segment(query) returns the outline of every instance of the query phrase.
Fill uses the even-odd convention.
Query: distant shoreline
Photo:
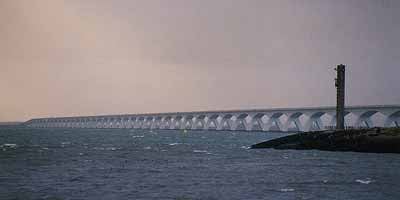
[[[0,122],[0,126],[15,126],[20,125],[24,122]]]

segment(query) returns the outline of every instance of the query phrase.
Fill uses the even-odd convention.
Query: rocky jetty
[[[310,150],[313,149],[331,151],[350,151],[359,152],[382,153],[400,153],[400,128],[373,128],[369,129],[340,130],[332,131],[320,131],[300,133],[283,137],[252,145],[252,149],[264,148],[285,149]]]

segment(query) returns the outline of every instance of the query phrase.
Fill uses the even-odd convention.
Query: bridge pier
[[[266,124],[267,130],[270,131],[282,131],[282,123],[280,119],[281,116],[283,116],[283,113],[279,112],[277,113],[270,113],[266,114],[268,117],[269,118]]]
[[[200,115],[196,117],[194,123],[194,130],[199,130],[197,129],[204,130],[206,129],[205,124],[206,126],[206,122],[205,120],[206,116],[204,115]]]
[[[303,131],[304,129],[301,123],[299,118],[304,114],[300,112],[296,112],[294,113],[289,113],[287,114],[288,118],[285,124],[284,125],[282,130],[285,131],[289,131],[290,126],[293,124],[295,127],[297,132],[298,131]]]
[[[212,114],[214,115],[207,116],[207,120],[205,128],[205,130],[217,130],[218,126],[218,123],[219,125],[217,118],[220,116],[216,114]],[[215,128],[211,129],[212,124]]]
[[[315,113],[307,113],[306,115],[308,116],[308,120],[305,125],[305,130],[316,131],[322,130],[326,127],[321,119],[321,117],[327,114],[326,112],[317,112]],[[331,124],[331,126],[336,126],[336,117],[332,117]],[[331,114],[331,116],[333,115],[335,114]]]
[[[385,127],[400,127],[400,111],[397,111],[393,112],[386,112],[385,114],[386,118],[385,123]]]
[[[217,124],[217,130],[233,130],[235,129],[234,125],[235,123],[232,118],[235,117],[231,114],[226,114],[221,117],[221,121]]]
[[[245,131],[249,131],[250,129],[248,124],[246,118],[250,116],[246,113],[241,113],[237,115],[236,114],[236,119],[234,123],[233,122],[232,130],[238,130]]]
[[[252,130],[261,131],[266,131],[265,125],[263,121],[262,122],[262,118],[266,115],[263,113],[258,113],[254,115],[251,118],[249,123],[250,131]]]

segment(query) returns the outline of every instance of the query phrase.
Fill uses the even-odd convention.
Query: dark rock
[[[349,130],[327,131],[322,131],[301,133],[287,136],[252,145],[251,149],[263,148],[286,149],[292,149],[303,150],[312,149],[332,151],[351,151],[360,152],[383,153],[400,153],[400,128],[389,128],[385,129],[377,128],[372,129],[359,129]]]

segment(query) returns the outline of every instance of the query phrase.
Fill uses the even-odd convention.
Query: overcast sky
[[[0,121],[26,120],[35,117],[155,112],[231,109],[318,106],[335,105],[334,66],[342,63],[347,65],[347,104],[354,105],[381,104],[400,104],[400,1],[395,0],[226,0],[9,0],[0,0]]]

